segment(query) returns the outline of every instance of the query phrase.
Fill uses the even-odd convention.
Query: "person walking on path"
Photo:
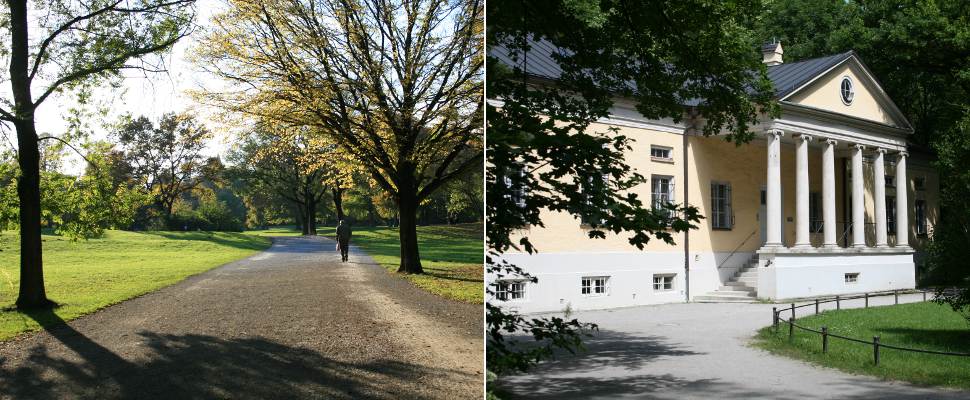
[[[342,262],[348,261],[349,242],[351,237],[351,229],[349,225],[344,220],[340,220],[336,229],[338,245],[341,255]]]

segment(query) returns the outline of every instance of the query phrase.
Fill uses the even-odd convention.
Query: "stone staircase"
[[[745,265],[740,268],[736,274],[717,290],[706,294],[694,297],[693,302],[709,303],[720,302],[749,303],[757,301],[758,265],[759,259],[758,254],[754,254]]]

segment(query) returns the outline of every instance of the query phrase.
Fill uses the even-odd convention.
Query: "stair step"
[[[741,277],[757,277],[758,275],[758,271],[756,270],[744,270],[739,274],[736,276]]]
[[[734,282],[738,282],[746,284],[753,287],[757,286],[758,278],[757,276],[742,276],[731,281]]]
[[[751,303],[756,302],[756,298],[752,296],[729,296],[713,295],[709,294],[694,297],[693,301],[703,303]]]
[[[735,297],[753,297],[753,293],[751,291],[729,290],[718,290],[713,292],[709,292],[708,295],[726,296]]]
[[[735,284],[729,283],[719,287],[718,291],[734,291],[754,293],[758,290],[754,287],[749,286],[742,284]]]

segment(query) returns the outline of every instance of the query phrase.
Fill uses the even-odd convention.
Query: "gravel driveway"
[[[970,393],[920,387],[849,374],[770,354],[748,345],[755,331],[771,323],[771,304],[674,304],[601,311],[575,312],[574,318],[599,324],[600,332],[586,343],[588,351],[574,356],[564,356],[544,364],[529,374],[502,378],[502,385],[516,397],[534,399],[911,399],[969,399]],[[870,305],[892,304],[893,297],[870,298]],[[920,295],[902,295],[900,302],[921,301]],[[860,300],[843,302],[843,308],[863,306]],[[799,309],[798,315],[814,311],[814,307]]]
[[[317,238],[278,238],[268,251],[190,278],[178,284],[108,308],[64,325],[0,344],[0,399],[122,398],[159,399],[263,398],[392,399],[469,399],[482,397],[483,367],[482,306],[455,302],[430,295],[385,272],[363,253],[353,250],[349,263],[340,263],[331,240]]]

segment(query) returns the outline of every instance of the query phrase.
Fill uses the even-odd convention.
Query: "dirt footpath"
[[[482,397],[483,371],[482,306],[455,302],[428,294],[385,272],[363,253],[353,250],[350,262],[340,263],[332,241],[322,238],[278,238],[268,251],[196,276],[168,288],[134,299],[60,326],[0,345],[0,399],[130,398],[201,399],[222,398],[245,399],[277,398],[378,399],[477,399]]]

